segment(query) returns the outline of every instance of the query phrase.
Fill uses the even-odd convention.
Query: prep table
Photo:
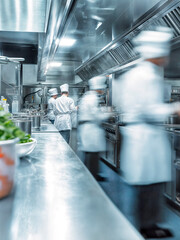
[[[106,195],[78,157],[60,135],[59,133],[43,132],[33,133],[32,137],[37,139],[37,145],[34,151],[28,156],[21,159],[20,164],[17,168],[14,191],[6,198],[0,200],[0,239],[3,240],[90,240],[117,240],[121,239],[126,240],[130,239],[137,240],[143,239],[140,235],[115,206]]]

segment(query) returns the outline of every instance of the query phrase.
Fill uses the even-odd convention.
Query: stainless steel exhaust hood
[[[57,48],[57,40],[61,38],[64,32],[64,30],[67,25],[70,18],[70,15],[73,10],[74,6],[75,6],[76,0],[63,1],[57,0],[53,0],[51,3],[49,18],[46,35],[45,38],[41,38],[39,42],[39,54],[40,56],[38,60],[38,81],[45,81],[46,77],[45,73],[48,62],[52,61],[56,52]]]
[[[104,74],[109,74],[117,71],[122,68],[122,66],[139,59],[138,53],[134,51],[133,46],[131,42],[134,36],[135,36],[142,30],[149,30],[156,26],[165,26],[170,27],[173,31],[174,35],[173,40],[173,45],[179,40],[180,32],[180,1],[168,1],[159,8],[160,9],[156,9],[147,16],[142,21],[138,23],[127,33],[111,42],[108,46],[101,51],[94,57],[90,59],[86,62],[76,69],[76,74],[83,80],[87,80],[97,75]]]
[[[37,49],[38,43],[38,36],[46,32],[50,0],[1,0],[0,3],[0,55],[10,56],[15,57],[25,57],[25,64],[37,64],[37,57],[38,53]]]

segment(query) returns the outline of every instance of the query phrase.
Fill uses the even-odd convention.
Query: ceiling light
[[[102,22],[98,22],[97,27],[95,29],[97,30],[102,24]]]
[[[56,40],[57,43],[59,41],[59,46],[71,46],[75,44],[76,40],[77,39],[67,38],[63,38],[59,40],[59,39]]]
[[[50,62],[49,64],[48,62],[47,68],[52,67],[59,67],[63,64],[60,62]]]
[[[55,44],[58,45],[59,45],[59,43],[60,39],[56,39]]]
[[[91,15],[92,19],[94,19],[98,21],[103,22],[104,20],[105,19],[101,17],[96,15]]]

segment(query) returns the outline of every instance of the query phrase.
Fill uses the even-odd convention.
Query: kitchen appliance
[[[36,129],[40,129],[41,123],[41,115],[40,114],[36,114],[34,115],[30,115],[30,117],[32,121],[32,127]]]
[[[119,168],[120,164],[119,156],[120,150],[120,135],[118,125],[119,124],[103,123],[103,125],[102,125],[106,133],[106,152],[100,156],[102,157],[102,158],[114,167]]]

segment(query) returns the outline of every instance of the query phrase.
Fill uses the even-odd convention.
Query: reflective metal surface
[[[138,240],[144,239],[140,235],[125,218],[113,204],[95,181],[79,159],[63,139],[59,133],[34,133],[33,137],[37,139],[37,145],[34,151],[28,156],[21,160],[20,164],[16,172],[16,185],[12,194],[8,197],[0,201],[0,225],[1,239],[6,240],[22,240],[26,239],[45,240],[97,240],[117,240],[121,239],[125,240],[129,239]]]
[[[39,35],[45,33],[47,25],[48,18],[49,12],[49,7],[51,0],[22,0],[24,1],[18,0],[0,0],[0,37],[1,41],[0,52],[2,51],[3,55],[10,57],[25,57],[25,63],[32,63],[37,64],[37,53],[38,55],[37,49],[38,39]]]
[[[23,131],[28,134],[31,134],[31,127],[32,123],[31,125],[31,120],[30,120],[27,118],[13,118],[12,120],[15,124],[15,125],[21,129]]]
[[[144,2],[137,0],[114,0],[110,1],[106,0],[87,1],[79,0],[76,5],[75,11],[73,13],[69,24],[65,30],[63,37],[67,39],[74,39],[75,41],[74,45],[70,46],[65,46],[59,45],[56,53],[54,57],[54,61],[62,61],[63,65],[57,70],[57,74],[65,75],[66,71],[75,71],[82,63],[82,65],[87,61],[93,57],[100,51],[106,47],[115,39],[120,36],[121,37],[131,29],[137,20],[159,2],[166,2],[158,0]],[[108,68],[113,67],[120,63],[116,59],[117,54],[110,56],[114,53],[108,53],[103,55],[99,62],[94,62],[92,66],[87,66],[86,72],[85,76],[79,75],[82,79],[86,80],[105,71]],[[122,52],[123,63],[129,56],[134,56],[135,54],[132,50],[132,46],[125,42],[125,46],[115,51]],[[46,76],[51,75],[51,71],[49,69]],[[90,75],[86,74],[89,71],[93,73]],[[68,64],[71,59],[71,66]]]
[[[45,73],[47,69],[46,69],[48,62],[54,60],[54,52],[56,51],[57,45],[57,41],[58,37],[62,36],[62,35],[67,23],[67,20],[71,11],[76,0],[62,1],[57,0],[53,0],[51,3],[50,11],[46,34],[42,48],[41,53],[42,57],[40,59],[39,57],[38,68],[39,66],[38,73],[39,73],[38,77],[40,81],[45,80]]]
[[[114,0],[110,1],[106,0],[101,1],[99,0],[93,1],[75,0],[63,2],[55,0],[52,2],[47,33],[44,47],[42,53],[42,59],[39,59],[40,67],[39,80],[52,79],[59,79],[59,81],[63,81],[74,82],[75,80],[74,71],[82,64],[94,56],[111,42],[118,37],[129,31],[136,22],[140,18],[148,11],[158,3],[167,2],[167,0],[154,0],[143,3],[139,0]],[[45,69],[48,61],[62,62],[62,66],[57,68],[49,69]],[[122,49],[126,49],[125,54],[128,52],[133,55],[131,47],[128,43]],[[114,59],[108,56],[107,56],[112,64]],[[75,43],[71,45],[67,44],[70,40]],[[60,44],[64,38],[66,45]],[[56,26],[54,27],[55,22],[56,22]]]
[[[59,133],[59,132],[55,127],[53,124],[48,123],[46,123],[50,121],[44,122],[43,120],[43,124],[41,124],[40,128],[33,128],[32,131],[34,133]]]
[[[121,67],[135,59],[137,56],[133,49],[131,42],[133,35],[128,39],[127,34],[137,27],[137,31],[140,30],[142,23],[149,24],[148,29],[155,25],[163,25],[171,27],[174,31],[174,37],[180,36],[179,25],[180,8],[173,9],[175,5],[179,4],[180,0],[154,0],[148,1],[134,0],[86,0],[72,0],[68,1],[52,0],[26,0],[22,1],[18,0],[0,0],[0,36],[2,44],[0,51],[4,52],[9,57],[13,51],[16,55],[22,50],[23,55],[17,57],[25,57],[25,63],[38,64],[38,74],[37,81],[57,82],[60,84],[67,82],[74,84],[78,79],[87,80],[93,76],[101,74],[108,74],[117,71]],[[46,69],[48,61],[62,62],[61,67]],[[60,44],[62,38],[74,40],[74,44],[70,46]],[[173,68],[173,63],[167,75],[171,77],[171,71]],[[160,10],[165,6],[163,14]],[[149,20],[151,17],[152,20],[151,25]],[[175,71],[179,70],[177,65]]]
[[[38,129],[40,128],[41,124],[41,116],[39,115],[31,115],[32,125],[33,128]]]
[[[132,40],[141,30],[150,30],[157,26],[163,26],[170,27],[173,31],[174,42],[179,40],[180,32],[176,30],[179,29],[177,20],[175,21],[179,15],[180,1],[159,1],[159,3],[153,7],[151,5],[151,9],[138,19],[132,19],[131,26],[121,33],[113,40],[94,56],[83,62],[81,66],[74,71],[84,80],[89,79],[97,75],[104,74],[108,74],[119,71],[125,66],[127,67],[139,59],[139,55],[135,52],[133,47]],[[138,1],[135,1],[134,4],[133,9],[136,9]],[[169,15],[174,17],[170,21],[166,19],[169,19]],[[121,22],[125,23],[124,17]],[[173,61],[171,65],[175,65]],[[171,72],[173,69],[171,66]],[[141,5],[143,7],[146,5]],[[126,13],[130,14],[131,17],[131,13]]]
[[[22,31],[33,32],[45,32],[46,20],[46,10],[47,0],[22,0],[24,1],[18,0],[1,0],[0,3],[0,30],[3,31],[19,31],[24,32]]]

